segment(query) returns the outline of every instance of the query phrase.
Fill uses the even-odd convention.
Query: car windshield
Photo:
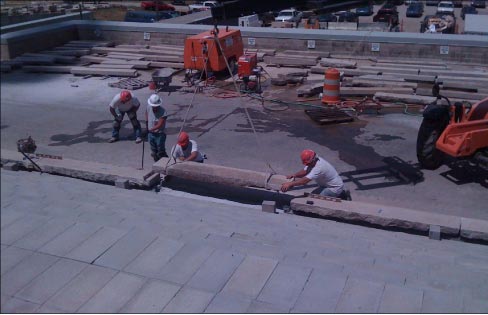
[[[281,16],[291,16],[293,15],[291,11],[283,11],[285,12],[281,12],[280,15]]]

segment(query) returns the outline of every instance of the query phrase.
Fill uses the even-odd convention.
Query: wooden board
[[[71,73],[71,66],[34,66],[30,65],[32,66],[25,66],[24,65],[23,70],[27,72],[32,72],[51,73]]]
[[[134,77],[135,77],[139,74],[136,70],[126,69],[116,69],[100,68],[76,67],[72,67],[71,69],[71,73],[77,75],[92,75],[111,76]]]
[[[265,56],[264,58],[264,62],[269,65],[283,66],[302,67],[309,67],[317,65],[317,61],[313,59],[307,59],[291,58],[287,57],[269,56]]]

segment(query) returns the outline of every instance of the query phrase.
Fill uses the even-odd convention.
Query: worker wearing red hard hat
[[[135,142],[138,143],[142,142],[141,136],[141,126],[137,118],[137,111],[140,107],[140,103],[138,99],[130,92],[124,89],[122,92],[116,94],[112,100],[109,105],[110,112],[114,117],[112,137],[107,141],[111,143],[119,140],[119,133],[124,115],[127,114],[133,127],[135,135]]]
[[[203,163],[204,159],[204,155],[199,152],[196,140],[191,140],[186,132],[182,131],[179,136],[177,144],[172,150],[172,156],[176,159],[183,161],[193,161]]]
[[[301,157],[302,162],[305,166],[304,169],[297,172],[297,173],[287,176],[287,179],[293,179],[292,181],[283,183],[281,187],[281,191],[286,192],[292,187],[305,185],[313,180],[320,186],[312,193],[318,193],[324,196],[327,196],[346,199],[346,194],[343,181],[333,166],[324,159],[320,157],[312,150],[302,150]]]

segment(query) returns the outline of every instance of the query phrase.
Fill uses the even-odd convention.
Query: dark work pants
[[[158,161],[160,158],[164,157],[168,157],[168,156],[165,149],[166,133],[151,133],[151,131],[148,135],[148,138],[151,150],[151,156],[153,157],[154,161]]]
[[[141,137],[141,126],[137,118],[137,110],[138,108],[133,107],[132,109],[126,112],[122,112],[119,116],[119,118],[115,118],[113,124],[112,137],[117,138],[119,137],[119,133],[121,126],[122,121],[124,117],[125,113],[127,113],[128,118],[129,118],[134,130],[135,135],[136,139],[137,137]]]

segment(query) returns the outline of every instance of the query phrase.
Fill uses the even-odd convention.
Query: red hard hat
[[[309,165],[313,161],[316,156],[316,153],[312,150],[307,149],[302,151],[301,156],[302,163],[305,165]]]
[[[130,100],[132,97],[130,92],[126,90],[123,90],[120,94],[120,98],[122,102],[126,102]]]
[[[182,131],[179,136],[178,139],[178,145],[183,146],[185,146],[189,141],[189,136],[186,132]]]

